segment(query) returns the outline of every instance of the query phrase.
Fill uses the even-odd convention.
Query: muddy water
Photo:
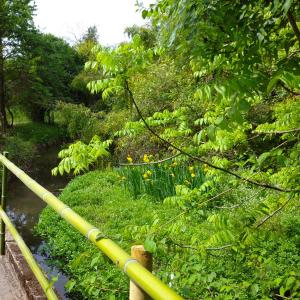
[[[39,215],[42,210],[46,205],[41,199],[36,196],[23,184],[18,179],[14,178],[10,182],[9,186],[8,205],[8,213],[10,218],[25,241],[44,270],[49,276],[58,276],[58,280],[55,284],[56,288],[62,299],[68,299],[64,287],[65,284],[69,279],[57,269],[50,264],[50,258],[45,250],[47,246],[43,240],[35,234],[33,230],[38,221]],[[60,148],[56,146],[52,146],[41,151],[39,156],[35,158],[34,167],[28,174],[35,180],[51,192],[57,195],[65,187],[69,180],[68,178],[59,176],[55,177],[51,177],[51,169],[57,165],[57,154]]]

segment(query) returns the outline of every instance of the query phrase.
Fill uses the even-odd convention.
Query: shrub
[[[62,175],[65,173],[70,174],[71,170],[73,170],[73,174],[77,175],[82,172],[88,172],[91,166],[99,168],[101,163],[103,163],[103,157],[109,156],[108,148],[112,141],[109,140],[102,142],[99,137],[95,135],[88,144],[79,141],[72,144],[66,149],[61,150],[58,155],[61,160],[58,166],[52,170],[52,175],[57,176],[58,174]]]
[[[79,139],[85,142],[90,141],[94,135],[98,134],[101,130],[101,122],[100,122],[103,117],[103,113],[96,113],[92,112],[89,108],[84,106],[85,105],[59,102],[56,107],[56,118],[57,122],[67,128],[67,132],[70,138],[74,140]]]

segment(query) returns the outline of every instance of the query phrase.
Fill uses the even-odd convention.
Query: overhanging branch
[[[129,87],[128,81],[129,80],[125,79],[125,87],[129,95],[131,101],[136,109],[137,112],[145,126],[151,133],[165,144],[181,153],[182,154],[192,159],[208,166],[212,168],[223,172],[233,176],[241,180],[250,184],[274,190],[281,192],[300,192],[296,190],[285,189],[267,184],[261,183],[258,182],[242,176],[236,173],[221,167],[215,165],[197,156],[195,156],[178,147],[164,138],[163,138],[152,129],[147,122],[142,113],[133,96],[133,94]]]

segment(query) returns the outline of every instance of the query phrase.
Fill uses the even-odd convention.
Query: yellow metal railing
[[[107,256],[125,273],[143,290],[154,299],[165,300],[178,300],[183,298],[178,295],[171,289],[144,267],[135,259],[131,257],[113,241],[107,238],[101,238],[101,231],[85,220],[51,193],[31,178],[23,171],[16,166],[3,155],[0,154],[0,162],[27,186],[32,191],[56,211],[59,215],[80,232],[105,254]],[[1,211],[0,214],[2,216]]]
[[[12,236],[16,242],[20,249],[22,254],[30,267],[35,276],[40,284],[48,299],[54,300],[58,299],[49,282],[40,268],[38,264],[34,258],[30,250],[25,243],[15,228],[2,208],[0,208],[0,216],[3,221],[6,225]]]

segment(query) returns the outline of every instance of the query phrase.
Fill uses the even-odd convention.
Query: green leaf
[[[147,10],[143,10],[142,13],[142,18],[145,19],[147,17],[148,13],[148,11]]]
[[[250,105],[246,100],[242,99],[239,103],[239,109],[242,111],[248,111],[250,109]]]
[[[280,296],[284,296],[285,292],[285,288],[284,287],[280,287],[279,294],[280,292]]]
[[[274,76],[269,82],[267,88],[267,93],[269,94],[277,83],[279,79],[279,78],[278,76]]]
[[[292,4],[293,0],[286,0],[283,6],[283,10],[285,14],[287,13],[290,8],[291,4]]]
[[[266,153],[262,153],[257,160],[258,164],[261,166],[264,161],[270,156],[270,152],[264,152]]]
[[[73,289],[76,283],[75,280],[71,280],[73,279],[69,280],[65,286],[68,291],[71,292]]]
[[[259,290],[259,288],[258,284],[253,284],[252,286],[251,284],[250,292],[253,297],[255,297],[257,294]]]
[[[212,125],[210,125],[207,129],[207,133],[208,137],[211,141],[215,141],[216,139],[216,127]]]
[[[157,248],[157,247],[156,243],[152,240],[150,239],[146,239],[144,244],[145,250],[151,253],[155,253]]]
[[[296,280],[295,277],[289,277],[286,282],[286,289],[291,289],[293,286]]]

